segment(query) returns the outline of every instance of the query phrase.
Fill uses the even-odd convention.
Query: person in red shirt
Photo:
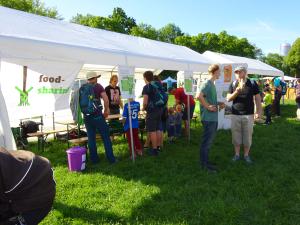
[[[195,107],[195,103],[194,99],[192,95],[186,95],[183,88],[181,87],[176,89],[176,88],[173,87],[169,89],[169,93],[174,95],[176,102],[176,104],[184,104],[184,108],[182,120],[184,120],[185,128],[185,135],[189,134],[188,133],[188,98],[189,96],[190,109],[189,107],[190,113],[190,119],[192,119],[194,112]]]

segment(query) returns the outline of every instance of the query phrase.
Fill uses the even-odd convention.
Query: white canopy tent
[[[202,55],[206,57],[213,62],[216,63],[228,64],[235,63],[247,64],[248,66],[248,73],[250,74],[254,74],[266,76],[283,76],[284,74],[282,71],[275,68],[267,64],[255,59],[246,58],[246,57],[235,56],[224,54],[214,52],[210,51],[205,51]]]
[[[289,76],[284,76],[283,80],[284,78],[284,81],[292,81],[297,80],[297,78]]]
[[[169,76],[169,77],[162,81],[164,83],[173,82],[171,83],[175,83],[178,81],[174,79]]]
[[[131,66],[143,68],[183,70],[206,71],[208,62],[202,55],[185,47],[122,34],[83,26],[27,13],[2,7],[0,7],[0,15],[1,27],[0,36],[1,56],[3,60],[23,65],[30,63],[34,60],[47,61],[59,63],[62,62],[85,64],[106,65],[112,66],[121,65]]]
[[[206,58],[196,52],[185,47],[117,33],[83,26],[49,18],[35,15],[3,7],[0,7],[0,60],[6,62],[28,67],[31,70],[43,75],[61,75],[64,79],[75,80],[78,74],[83,74],[85,70],[94,69],[91,65],[102,65],[114,68],[118,66],[131,66],[137,68],[146,68],[166,70],[178,70],[183,71],[188,70],[201,72],[206,71],[210,63]],[[55,109],[63,109],[67,104],[56,104],[60,97],[55,96]],[[1,121],[3,127],[3,121],[8,121],[8,117],[2,114]],[[9,77],[15,74],[2,74],[1,72],[0,77]],[[6,126],[5,131],[11,130]],[[71,82],[65,85],[71,86]],[[46,110],[49,107],[42,107]]]

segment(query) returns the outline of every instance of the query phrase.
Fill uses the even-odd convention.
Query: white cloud
[[[270,26],[272,25],[270,25],[266,22],[263,21],[259,19],[256,19],[259,26],[264,29],[268,31],[273,31],[273,28]]]

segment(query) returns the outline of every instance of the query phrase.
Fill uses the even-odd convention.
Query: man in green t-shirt
[[[200,102],[201,112],[201,121],[204,129],[200,151],[200,156],[201,166],[209,172],[216,172],[216,168],[213,164],[209,162],[208,157],[209,151],[217,130],[218,124],[218,108],[223,109],[226,105],[223,103],[217,103],[217,94],[215,84],[214,85],[215,80],[219,79],[220,75],[220,69],[218,64],[214,64],[209,67],[208,71],[210,75],[210,79],[206,81],[202,84],[198,98]]]

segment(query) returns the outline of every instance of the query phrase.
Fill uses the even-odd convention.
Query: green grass
[[[163,153],[156,158],[146,156],[138,159],[134,165],[130,160],[126,140],[120,138],[113,142],[115,155],[121,160],[115,165],[109,165],[105,159],[103,147],[100,142],[98,150],[101,158],[101,163],[96,166],[89,165],[84,173],[68,173],[65,151],[67,147],[65,143],[54,142],[40,154],[50,159],[54,167],[57,184],[57,194],[53,209],[42,224],[48,225],[89,224],[215,224],[233,225],[244,224],[250,225],[291,224],[300,224],[300,153],[299,143],[300,123],[294,119],[296,107],[291,101],[282,107],[283,116],[275,121],[271,126],[256,125],[254,129],[252,156],[255,162],[253,166],[248,166],[242,161],[235,164],[230,161],[233,154],[230,131],[219,131],[212,147],[210,157],[212,161],[216,162],[220,171],[218,174],[208,174],[199,168],[199,144],[201,140],[202,129],[199,123],[195,128],[192,124],[192,137],[189,145],[185,139],[178,140],[175,144],[166,144]],[[32,143],[32,150],[37,147]]]

